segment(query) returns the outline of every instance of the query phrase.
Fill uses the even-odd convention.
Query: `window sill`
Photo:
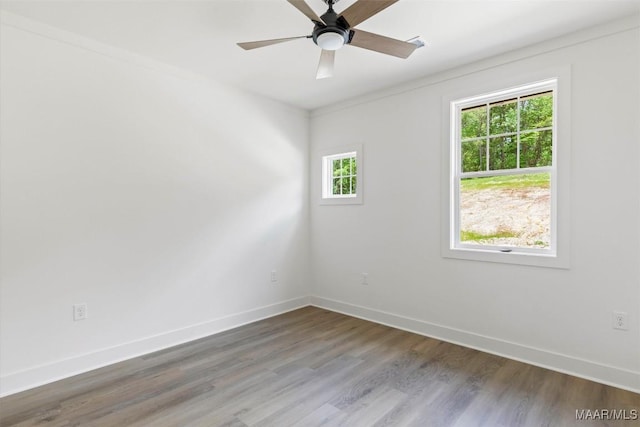
[[[322,198],[319,204],[322,205],[358,205],[362,204],[362,196],[357,196],[355,197],[346,197],[326,198]]]
[[[539,267],[565,269],[569,269],[569,260],[565,257],[561,257],[557,255],[549,254],[519,252],[516,247],[510,252],[503,252],[499,250],[492,250],[457,248],[453,249],[449,248],[442,249],[442,257],[448,258],[475,261],[522,265]]]

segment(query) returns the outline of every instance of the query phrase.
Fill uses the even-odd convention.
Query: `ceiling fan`
[[[327,12],[319,17],[304,0],[286,0],[310,19],[315,25],[310,35],[249,42],[237,43],[242,49],[249,50],[303,38],[311,38],[317,46],[322,49],[316,77],[318,79],[332,77],[334,67],[335,51],[346,45],[350,45],[402,58],[408,58],[416,48],[424,46],[424,42],[416,38],[410,41],[403,41],[352,28],[400,0],[358,0],[339,15],[334,11],[333,6],[340,0],[323,0],[328,6]]]

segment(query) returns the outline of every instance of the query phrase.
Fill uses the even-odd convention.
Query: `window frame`
[[[321,184],[320,193],[320,204],[325,205],[338,205],[363,204],[363,182],[362,178],[363,162],[363,151],[361,145],[346,146],[326,149],[319,153],[321,166],[320,171]],[[356,162],[356,174],[354,175],[356,179],[356,190],[355,194],[338,195],[331,194],[331,190],[333,186],[333,160],[346,158],[348,157],[354,157]]]
[[[340,153],[331,155],[323,156],[322,174],[323,178],[322,198],[356,198],[358,191],[357,185],[358,181],[357,176],[358,164],[356,151],[349,151],[351,152]],[[333,165],[336,160],[343,160],[345,159],[354,159],[356,166],[356,174],[351,173],[348,177],[356,179],[356,184],[355,193],[339,194],[334,194],[332,190],[333,188],[333,181],[335,178]],[[346,176],[342,175],[338,178],[343,178]]]
[[[482,91],[474,91],[477,95],[466,96],[462,94],[443,98],[443,113],[448,120],[443,120],[445,126],[446,146],[443,151],[444,161],[443,181],[447,187],[443,189],[443,221],[442,256],[448,258],[559,268],[569,268],[569,196],[568,186],[569,176],[570,110],[569,67],[561,67],[553,74],[548,74],[543,78],[517,82],[511,85],[505,85],[501,88],[489,87]],[[548,87],[553,90],[553,149],[551,166],[531,168],[520,168],[519,161],[514,169],[502,170],[489,170],[463,173],[465,177],[478,176],[517,175],[540,172],[550,172],[551,210],[551,240],[549,249],[482,245],[460,242],[460,187],[462,171],[461,160],[461,111],[465,108],[545,91]]]

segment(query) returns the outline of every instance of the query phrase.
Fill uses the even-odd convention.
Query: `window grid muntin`
[[[506,99],[502,98],[496,100],[492,97],[480,103],[473,103],[467,106],[460,106],[457,110],[456,120],[457,124],[457,132],[459,165],[458,169],[461,180],[468,173],[473,173],[479,171],[469,172],[462,171],[462,143],[478,141],[485,141],[485,171],[491,172],[504,169],[490,169],[491,163],[491,158],[490,141],[494,139],[512,136],[516,137],[516,166],[513,170],[529,169],[529,167],[521,167],[520,157],[521,155],[521,135],[524,133],[539,132],[548,130],[552,131],[552,142],[555,138],[553,132],[555,121],[555,88],[550,88],[547,90],[531,93],[525,90],[517,93],[511,97]],[[521,130],[521,103],[523,99],[532,99],[547,94],[552,95],[552,102],[554,106],[552,110],[552,125],[546,127]],[[516,107],[516,132],[504,132],[496,134],[491,134],[491,107],[515,103]],[[466,138],[462,138],[462,115],[465,110],[472,110],[481,107],[485,107],[485,135],[480,137]],[[552,165],[554,156],[552,151]],[[552,148],[556,145],[552,143]]]
[[[352,185],[355,178],[356,180],[356,173],[354,173],[354,168],[357,168],[356,156],[355,155],[346,155],[333,158],[331,164],[332,164],[331,173],[332,183],[331,190],[332,188],[331,196],[351,196],[356,194],[356,188]],[[344,160],[349,160],[349,174],[344,173]],[[339,174],[337,175],[334,167],[337,160],[340,164]],[[348,193],[343,192],[345,178],[348,183]],[[338,181],[339,194],[335,192],[335,184],[336,178]]]

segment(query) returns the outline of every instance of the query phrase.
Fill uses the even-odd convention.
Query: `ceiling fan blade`
[[[347,22],[351,28],[370,18],[374,15],[400,0],[358,0],[344,11],[343,11],[341,15]]]
[[[386,54],[405,59],[409,57],[418,46],[415,44],[364,31],[353,29],[354,34],[352,39],[350,45]]]
[[[321,18],[317,16],[317,15],[305,1],[306,0],[286,0],[291,4],[310,19],[312,22],[322,23]]]
[[[294,37],[275,39],[258,41],[237,43],[237,45],[246,50],[249,50],[259,48],[289,41],[302,38],[306,38],[309,36],[298,36]]]
[[[333,75],[335,56],[335,51],[331,50],[322,50],[316,76],[317,79],[322,79],[332,77]]]

